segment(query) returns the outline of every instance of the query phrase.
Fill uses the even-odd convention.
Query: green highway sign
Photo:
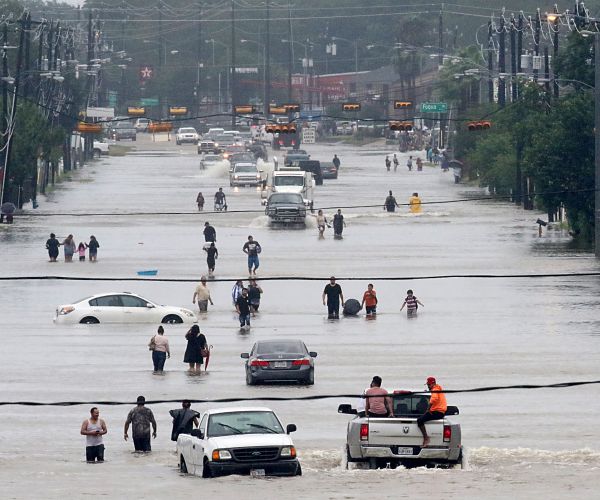
[[[145,106],[158,106],[159,104],[159,99],[157,98],[141,98],[140,105],[140,106],[144,107]]]
[[[448,111],[448,107],[447,103],[441,102],[434,103],[428,102],[424,102],[426,103],[421,103],[421,113],[445,113]]]

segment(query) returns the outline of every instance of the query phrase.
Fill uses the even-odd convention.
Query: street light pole
[[[236,54],[235,47],[236,43],[235,32],[235,0],[231,0],[231,66],[230,85],[231,99],[230,108],[232,129],[236,129],[236,116],[234,112],[234,108],[237,103],[236,72]]]
[[[264,50],[264,102],[263,111],[265,118],[268,114],[271,97],[270,94],[271,79],[270,70],[270,0],[266,0],[266,34]]]
[[[594,219],[595,223],[595,254],[596,258],[600,258],[600,133],[594,133],[595,139],[595,207],[594,211],[595,217]],[[594,114],[596,131],[600,125],[600,34],[596,33],[594,36],[595,60],[595,84],[594,88],[595,106],[595,110]]]

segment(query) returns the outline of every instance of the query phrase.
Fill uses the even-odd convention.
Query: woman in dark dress
[[[54,233],[51,233],[49,238],[46,243],[46,247],[48,251],[50,262],[56,262],[59,254],[59,250],[60,242],[56,238]]]
[[[187,345],[184,357],[184,362],[189,364],[189,373],[200,373],[203,362],[203,359],[201,351],[207,347],[206,337],[200,331],[198,325],[193,325],[186,334]]]

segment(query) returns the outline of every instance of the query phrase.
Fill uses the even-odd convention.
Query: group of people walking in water
[[[205,335],[201,333],[198,325],[193,325],[188,331],[185,336],[187,343],[186,349],[184,355],[183,362],[189,365],[188,373],[193,374],[200,374],[202,370],[202,365],[205,364],[205,370],[207,369],[211,346],[209,346]],[[152,354],[152,359],[154,368],[153,373],[159,375],[164,373],[165,360],[171,356],[169,340],[164,333],[164,328],[159,326],[156,334],[149,340],[148,347]]]
[[[416,214],[421,212],[421,205],[422,203],[418,193],[414,192],[410,198],[408,203],[410,212]],[[392,190],[390,190],[389,193],[384,202],[383,208],[388,212],[395,212],[395,209],[400,207],[393,195]]]
[[[98,248],[101,246],[94,235],[90,236],[89,242],[80,242],[77,246],[72,234],[69,234],[61,243],[56,237],[54,233],[51,233],[49,238],[46,243],[46,247],[49,256],[50,262],[56,262],[59,255],[59,247],[63,245],[64,257],[64,262],[72,262],[74,254],[78,254],[79,261],[86,261],[86,251],[89,251],[89,262],[96,262],[97,258]]]

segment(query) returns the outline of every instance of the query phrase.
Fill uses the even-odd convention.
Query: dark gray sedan
[[[247,385],[255,385],[261,382],[295,381],[309,385],[314,384],[314,358],[318,356],[316,352],[308,351],[304,343],[299,340],[264,340],[255,343],[250,353],[241,353],[241,358],[245,359],[246,381]]]

